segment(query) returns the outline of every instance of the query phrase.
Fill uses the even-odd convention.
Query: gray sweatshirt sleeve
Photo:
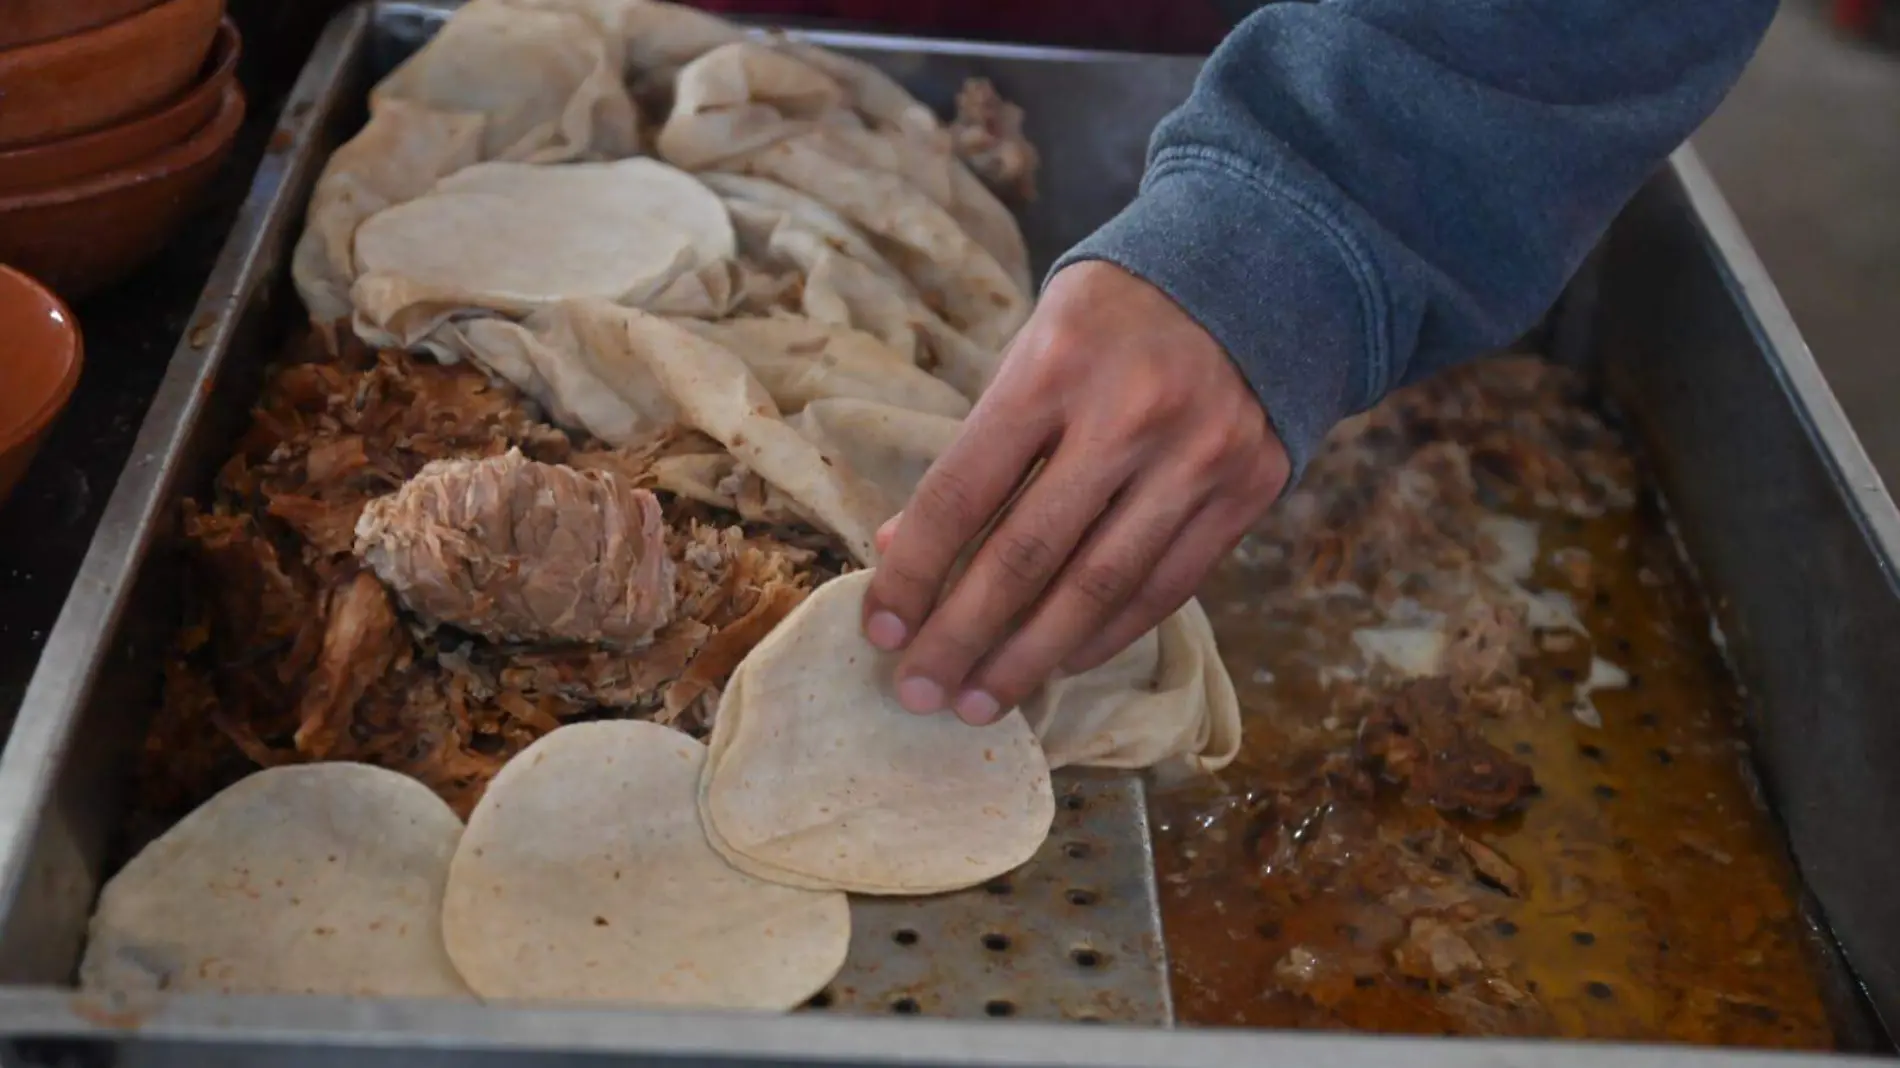
[[[1210,58],[1189,100],[1155,130],[1140,194],[1123,212],[1057,262],[1105,259],[1158,286],[1208,330],[1243,370],[1300,471],[1332,424],[1434,369],[1506,345],[1535,323],[1625,202],[1730,89],[1772,19],[1776,0],[1323,0],[1271,4],[1245,20]]]

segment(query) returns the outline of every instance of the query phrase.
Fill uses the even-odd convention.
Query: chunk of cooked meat
[[[358,703],[409,650],[409,637],[402,631],[387,592],[374,576],[364,571],[329,593],[325,615],[327,620],[318,661],[299,702],[299,724],[294,740],[298,752],[315,760],[331,757],[351,725]]]
[[[500,642],[566,641],[638,649],[673,617],[675,568],[666,550],[664,517],[657,497],[608,473],[533,462],[512,450],[496,458],[440,460],[430,464],[393,494],[368,503],[356,527],[356,552],[413,612],[433,623],[444,623]]]
[[[1394,963],[1400,974],[1426,981],[1450,981],[1484,970],[1484,963],[1470,943],[1448,924],[1432,917],[1422,916],[1411,920],[1405,939],[1393,951]]]
[[[1471,721],[1477,714],[1461,707],[1456,692],[1444,677],[1434,677],[1410,682],[1363,719],[1358,734],[1359,751],[1387,780],[1404,784],[1408,800],[1429,805],[1443,812],[1463,812],[1492,819],[1523,804],[1537,788],[1531,770],[1482,738]]]
[[[983,181],[998,192],[1026,202],[1035,200],[1039,154],[1023,132],[1024,113],[1021,107],[1004,99],[987,78],[972,78],[965,81],[956,98],[956,113],[949,130],[954,151]]]

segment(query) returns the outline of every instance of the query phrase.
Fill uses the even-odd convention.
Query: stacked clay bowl
[[[235,77],[240,44],[236,28],[224,15],[224,0],[7,0],[0,22],[0,261],[33,275],[71,301],[116,280],[156,253],[182,223],[229,150],[244,116],[244,99]]]
[[[4,502],[24,473],[54,421],[69,400],[80,376],[82,358],[80,329],[69,311],[55,295],[20,272],[0,265],[0,503]]]

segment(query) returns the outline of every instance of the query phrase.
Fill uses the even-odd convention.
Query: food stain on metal
[[[165,1003],[162,995],[137,995],[82,992],[71,997],[68,1003],[73,1013],[92,1025],[105,1029],[123,1031],[140,1029]]]
[[[203,348],[208,345],[214,335],[218,321],[216,315],[208,313],[200,318],[191,325],[186,334],[186,342],[194,348]]]

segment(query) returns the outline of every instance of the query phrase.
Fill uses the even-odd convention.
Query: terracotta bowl
[[[216,114],[223,89],[233,81],[240,52],[240,36],[234,21],[223,20],[199,79],[178,97],[152,111],[105,129],[31,146],[0,151],[0,194],[43,188],[116,169],[152,155],[183,140],[202,127]]]
[[[52,423],[69,400],[79,378],[82,361],[82,341],[78,323],[58,297],[30,277],[9,267],[0,266],[0,349],[0,503],[15,489]]]
[[[224,0],[163,0],[155,6],[93,29],[0,52],[0,148],[11,148],[95,130],[156,107],[181,92],[201,68],[223,15]]]
[[[218,112],[209,123],[185,141],[125,167],[54,188],[0,196],[0,261],[28,271],[72,302],[120,278],[157,252],[193,208],[197,197],[227,155],[244,116],[244,97],[238,85],[229,83],[221,94]]]
[[[61,37],[118,20],[155,4],[157,0],[0,0],[6,14],[0,20],[0,49]]]

